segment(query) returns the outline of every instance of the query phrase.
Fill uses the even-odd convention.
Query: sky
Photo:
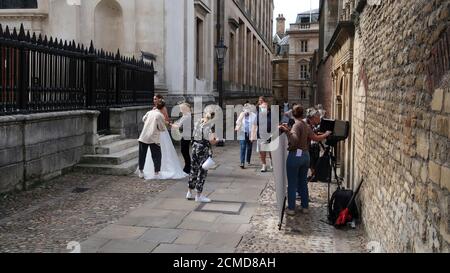
[[[319,0],[274,0],[275,7],[274,12],[274,35],[276,32],[276,19],[278,16],[278,14],[283,14],[286,19],[286,28],[289,28],[290,23],[295,23],[297,15],[298,14],[305,11],[309,11],[311,6],[311,9],[319,9]]]

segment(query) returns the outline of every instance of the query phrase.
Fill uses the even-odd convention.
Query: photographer
[[[321,114],[318,110],[314,108],[311,108],[307,110],[307,117],[305,121],[311,128],[315,134],[317,134],[319,130],[319,126],[321,122]],[[317,162],[320,156],[320,146],[318,142],[311,140],[310,141],[310,145],[309,149],[311,160],[310,165],[311,173],[311,177],[315,177],[316,169]]]
[[[288,180],[288,207],[287,214],[291,216],[295,216],[296,194],[298,189],[301,194],[302,210],[304,214],[308,214],[309,202],[309,193],[307,181],[307,176],[310,165],[309,145],[307,141],[312,140],[319,142],[331,135],[331,132],[327,132],[323,135],[319,136],[315,134],[309,125],[303,120],[304,116],[304,109],[300,106],[295,106],[292,112],[295,122],[295,123],[291,130],[285,123],[278,128],[286,134],[289,140],[289,155],[286,163]]]

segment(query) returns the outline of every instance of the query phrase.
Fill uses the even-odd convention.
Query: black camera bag
[[[334,194],[332,196],[330,200],[329,206],[329,218],[330,222],[334,225],[336,222],[338,218],[340,213],[345,209],[346,209],[348,205],[351,200],[354,193],[352,190],[347,190],[339,188],[338,188]],[[353,219],[359,219],[359,215],[356,203],[357,202],[353,201],[349,208],[350,212],[351,216],[352,214]]]

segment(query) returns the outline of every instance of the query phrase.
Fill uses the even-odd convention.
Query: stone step
[[[119,165],[125,162],[129,161],[138,157],[139,151],[139,146],[135,146],[113,154],[107,154],[87,155],[83,156],[80,163],[83,164],[90,164],[111,165]]]
[[[99,138],[99,146],[104,146],[109,144],[113,144],[111,143],[122,140],[122,136],[118,135],[107,135]]]
[[[129,175],[133,173],[137,170],[138,164],[138,157],[131,160],[123,163],[119,165],[115,165],[93,164],[80,164],[75,167],[75,171],[91,174],[109,175],[118,176],[125,176]]]
[[[107,155],[109,155],[117,153],[130,148],[138,146],[138,141],[134,139],[125,139],[127,140],[122,140],[114,142],[110,144],[102,146],[96,148],[96,154]]]

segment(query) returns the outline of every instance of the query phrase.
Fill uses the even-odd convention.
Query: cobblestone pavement
[[[88,175],[80,173],[72,173],[55,179],[29,191],[0,196],[0,252],[34,252],[55,253],[68,252],[67,247],[68,242],[75,241],[81,242],[94,233],[113,223],[144,202],[148,200],[175,183],[171,181],[161,182],[146,182],[133,177],[120,177],[93,175]],[[72,192],[77,188],[90,190],[79,193]]]
[[[312,201],[310,204],[310,213],[306,215],[298,213],[295,217],[285,217],[282,230],[278,231],[278,214],[276,204],[276,197],[273,182],[270,182],[259,200],[260,206],[250,222],[251,227],[242,240],[236,251],[238,253],[365,253],[366,240],[361,225],[354,230],[350,229],[342,230],[338,230],[324,222],[327,214],[327,185],[318,183],[310,183],[310,193]]]
[[[234,209],[235,204],[222,202],[244,202],[239,213],[233,216],[216,212],[201,211],[197,205],[184,199],[186,186],[183,182],[169,181],[162,182],[141,180],[135,177],[120,177],[93,175],[74,173],[62,176],[29,191],[4,196],[0,196],[0,252],[36,252],[53,253],[70,252],[66,249],[68,242],[75,241],[82,243],[83,252],[158,252],[173,253],[218,252],[259,253],[364,252],[365,241],[362,229],[343,231],[339,231],[321,221],[326,218],[327,187],[323,184],[310,184],[310,190],[313,201],[310,215],[301,215],[286,218],[282,231],[278,231],[278,219],[272,173],[261,174],[257,164],[258,158],[254,156],[254,166],[242,171],[238,165],[238,145],[229,143],[227,147],[214,149],[215,159],[219,167],[211,172],[206,185],[206,194],[215,201],[222,200],[212,204],[211,210]]]

